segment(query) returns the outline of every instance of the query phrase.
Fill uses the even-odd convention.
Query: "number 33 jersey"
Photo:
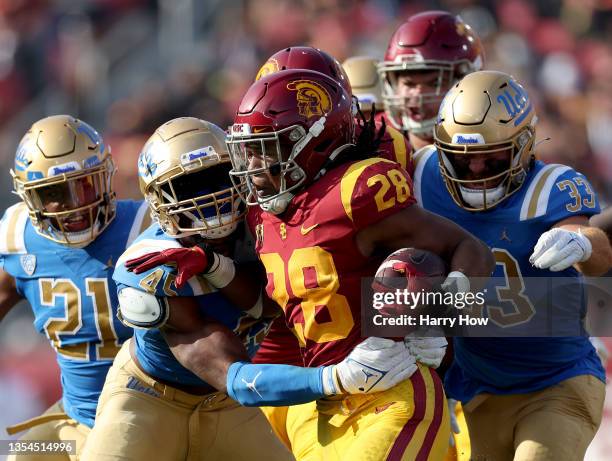
[[[267,294],[283,308],[287,325],[298,338],[306,367],[312,367],[336,363],[345,358],[361,339],[361,279],[367,277],[373,277],[380,261],[364,257],[357,247],[356,236],[359,231],[415,203],[412,193],[412,183],[406,172],[397,163],[377,158],[340,165],[333,169],[295,196],[284,213],[276,216],[255,207],[250,208],[247,220],[251,233],[255,236],[257,253],[265,267],[268,277]]]
[[[496,268],[487,291],[485,315],[496,329],[493,335],[533,337],[459,337],[455,338],[455,361],[445,378],[446,391],[450,397],[466,402],[478,393],[514,394],[538,391],[578,375],[591,374],[605,381],[604,370],[587,336],[578,336],[586,308],[582,278],[573,267],[557,272],[537,269],[530,264],[529,258],[540,236],[558,222],[573,216],[589,216],[599,213],[597,199],[587,179],[568,166],[535,162],[519,191],[488,212],[469,212],[455,204],[445,185],[439,169],[437,152],[432,146],[415,153],[415,197],[424,208],[452,220],[488,244],[496,258]],[[549,305],[554,307],[554,311],[541,308]],[[554,289],[546,287],[554,283]]]
[[[56,243],[37,234],[28,217],[27,209],[20,203],[7,209],[0,224],[0,267],[15,279],[17,292],[30,303],[34,313],[34,327],[46,336],[57,353],[63,391],[63,407],[68,416],[90,427],[93,425],[98,397],[102,389],[107,372],[123,341],[132,336],[132,330],[122,325],[116,317],[117,297],[112,275],[115,263],[129,244],[149,222],[146,204],[132,201],[118,201],[115,219],[97,239],[84,248],[73,248]]]

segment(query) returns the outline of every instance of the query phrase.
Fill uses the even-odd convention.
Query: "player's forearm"
[[[165,339],[178,362],[201,379],[221,391],[225,391],[227,371],[232,363],[239,361],[249,360],[241,340],[229,329],[219,324],[210,323],[196,331],[182,332],[168,328],[164,330]]]
[[[607,272],[612,266],[612,248],[609,240],[607,236],[601,229],[594,227],[583,226],[568,224],[559,227],[567,230],[581,233],[588,238],[592,246],[591,256],[586,261],[577,263],[574,267],[587,276],[599,276]]]
[[[590,220],[590,225],[600,229],[606,233],[609,241],[612,245],[612,207],[608,207],[608,208],[598,215],[593,216]]]
[[[236,362],[229,367],[227,378],[227,391],[230,396],[244,406],[275,406],[296,405],[312,401],[330,395],[334,385],[331,381],[326,386],[324,383],[333,379],[330,367],[310,368],[276,364],[254,364],[247,362]]]

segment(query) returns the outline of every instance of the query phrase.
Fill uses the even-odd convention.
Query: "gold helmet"
[[[232,187],[229,175],[231,164],[225,141],[225,133],[221,128],[209,122],[190,117],[174,119],[160,126],[148,140],[139,156],[138,164],[139,182],[141,191],[148,202],[152,215],[165,233],[174,237],[183,237],[196,234],[208,239],[225,237],[235,230],[245,213],[245,207],[239,198],[237,191]]]
[[[510,75],[495,71],[479,71],[467,75],[449,91],[442,102],[434,132],[434,138],[438,153],[440,166],[447,188],[457,204],[467,210],[480,211],[494,207],[517,191],[523,183],[534,156],[535,127],[537,119],[532,103],[525,89]]]
[[[357,97],[361,110],[365,112],[371,112],[373,104],[381,110],[383,110],[382,97],[382,84],[377,70],[378,60],[367,56],[355,56],[347,59],[342,65],[348,77],[352,89],[353,95]]]
[[[35,122],[21,140],[16,153],[14,169],[10,171],[14,185],[14,191],[27,205],[32,224],[39,234],[55,242],[71,246],[82,247],[93,241],[110,223],[115,217],[116,205],[111,183],[115,168],[108,147],[94,128],[80,120],[68,115],[55,115]]]

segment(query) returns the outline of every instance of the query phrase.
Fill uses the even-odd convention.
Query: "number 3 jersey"
[[[306,366],[311,367],[336,363],[344,359],[361,340],[361,279],[367,277],[373,277],[380,261],[364,257],[357,248],[356,237],[359,231],[402,209],[414,204],[411,181],[406,172],[397,163],[377,158],[340,165],[330,171],[294,197],[285,212],[278,216],[265,212],[258,207],[252,207],[247,216],[248,227],[256,240],[256,250],[268,274],[267,294],[283,308],[287,325],[298,338]]]
[[[97,239],[84,248],[73,248],[56,243],[37,234],[30,221],[26,206],[21,203],[7,209],[0,224],[0,262],[2,269],[15,279],[17,292],[30,303],[34,314],[34,326],[41,333],[46,335],[57,353],[63,391],[62,403],[66,414],[82,424],[93,427],[97,402],[108,370],[123,341],[132,336],[132,330],[122,325],[115,316],[118,303],[112,275],[115,264],[125,249],[148,222],[147,206],[142,202],[118,201],[115,219]]]
[[[535,162],[519,191],[491,210],[484,212],[469,212],[455,204],[445,185],[439,169],[437,152],[431,145],[415,154],[415,197],[424,208],[452,220],[488,244],[497,260],[492,282],[496,285],[487,287],[485,316],[499,328],[518,331],[504,335],[525,336],[526,331],[543,320],[537,299],[548,299],[547,303],[555,308],[553,314],[547,318],[555,328],[559,327],[559,316],[568,313],[568,319],[578,325],[570,331],[580,331],[580,322],[586,313],[585,293],[581,275],[572,267],[558,273],[537,269],[530,264],[529,258],[540,236],[558,222],[573,216],[589,216],[599,213],[599,205],[588,180],[568,166]],[[587,336],[572,336],[560,334],[552,337],[455,337],[455,362],[445,376],[445,386],[450,397],[466,402],[478,393],[513,394],[537,391],[578,375],[591,374],[605,382],[604,370]],[[539,298],[544,291],[549,298]],[[556,284],[554,289],[547,288],[549,284]]]
[[[181,244],[174,238],[164,234],[158,224],[154,223],[140,235],[119,259],[113,277],[119,290],[125,287],[130,287],[145,291],[160,297],[195,297],[202,315],[213,318],[235,332],[243,341],[249,357],[253,356],[268,330],[273,319],[264,317],[255,319],[231,304],[224,295],[209,285],[204,278],[193,277],[179,290],[175,285],[176,271],[174,267],[163,265],[138,274],[128,271],[125,266],[126,261],[151,252],[162,251],[169,248],[180,248]],[[166,382],[194,386],[206,386],[205,382],[180,364],[176,359],[159,329],[134,329],[135,353],[139,364],[148,375]],[[249,241],[245,239],[236,245],[235,257],[240,256],[244,257],[248,252]]]

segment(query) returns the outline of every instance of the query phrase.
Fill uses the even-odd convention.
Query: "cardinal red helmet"
[[[408,97],[398,95],[397,83],[397,73],[437,70],[438,74],[436,88],[433,92],[421,93],[418,104],[422,112],[424,104],[433,103],[439,105],[446,91],[457,81],[467,74],[481,69],[484,61],[484,51],[480,40],[471,27],[458,16],[442,11],[429,11],[412,16],[396,30],[390,41],[383,61],[378,67],[383,83],[383,100],[388,117],[397,129],[402,129],[416,133],[432,133],[435,117],[417,121],[410,116]]]
[[[274,213],[282,213],[292,198],[296,190],[307,185],[324,173],[326,167],[353,138],[354,124],[351,108],[351,98],[338,82],[318,72],[301,69],[293,69],[274,73],[261,78],[252,85],[243,98],[237,113],[227,141],[233,168],[230,174],[234,182],[246,186],[250,196],[245,198],[249,205],[259,204],[264,210]],[[279,184],[265,190],[260,184],[263,177],[275,177]]]
[[[282,49],[270,56],[257,73],[255,80],[258,80],[264,76],[279,71],[291,69],[304,69],[317,71],[337,81],[350,96],[352,91],[348,77],[345,71],[337,60],[327,53],[317,48],[306,46],[295,46]]]

